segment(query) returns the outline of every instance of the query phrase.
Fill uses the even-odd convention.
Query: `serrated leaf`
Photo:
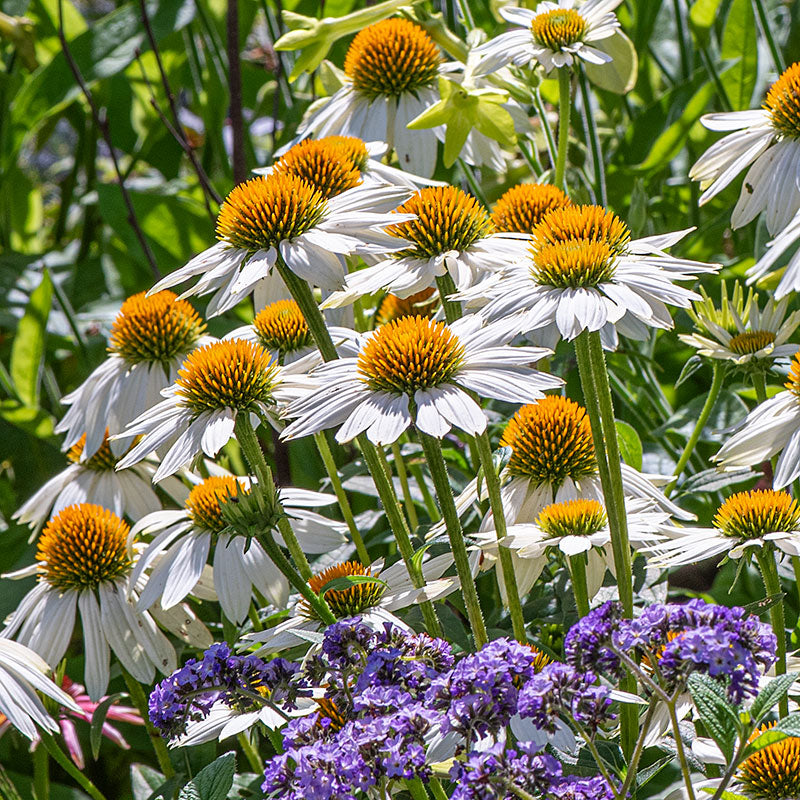
[[[231,751],[221,756],[198,772],[194,779],[181,789],[178,800],[225,800],[232,785],[236,766],[235,753]]]
[[[688,685],[693,701],[706,728],[728,761],[732,758],[738,734],[739,720],[737,711],[728,701],[719,683],[709,676],[695,673],[689,676]]]
[[[35,408],[39,406],[39,374],[45,350],[46,328],[52,302],[53,288],[49,273],[45,272],[39,285],[31,294],[24,314],[18,325],[11,349],[10,372],[18,397],[28,406]]]
[[[622,458],[625,463],[637,470],[641,470],[642,466],[643,450],[641,441],[637,432],[632,426],[619,420],[615,421],[620,452]]]
[[[778,594],[771,595],[743,606],[744,610],[751,614],[758,616],[762,616],[770,608],[777,603],[783,601],[784,593],[776,593]]]
[[[122,697],[124,693],[116,693],[105,698],[95,709],[92,715],[90,730],[90,743],[92,755],[95,762],[98,758],[102,736],[102,727],[105,722],[110,706]]]
[[[753,720],[757,725],[766,713],[768,713],[788,692],[793,683],[800,677],[800,673],[786,673],[788,674],[778,676],[769,682],[759,693],[753,702],[750,711]]]
[[[668,755],[646,768],[637,771],[635,780],[637,788],[641,788],[654,778],[667,766],[675,762],[675,757],[672,755]]]

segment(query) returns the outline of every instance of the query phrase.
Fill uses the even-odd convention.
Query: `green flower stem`
[[[555,168],[556,160],[556,145],[552,130],[547,119],[547,112],[543,102],[539,88],[538,87],[533,90],[533,102],[537,112],[545,136],[545,140],[551,165]]]
[[[658,705],[658,699],[654,696],[650,702],[641,726],[640,731],[633,754],[627,766],[624,782],[617,795],[622,798],[627,798],[630,789],[636,776],[639,762],[644,748],[644,744],[651,725],[654,714]]]
[[[46,748],[40,747],[35,747],[32,753],[33,767],[33,791],[35,800],[49,800],[50,794],[49,757]]]
[[[416,463],[410,463],[408,468],[422,494],[426,510],[432,523],[438,522],[441,519],[441,515],[432,494],[424,477],[420,464]]]
[[[267,464],[254,429],[247,413],[238,413],[234,430],[246,459],[254,471],[263,490],[269,492],[272,496],[275,507],[279,514],[277,526],[280,533],[296,567],[305,581],[309,580],[313,574],[309,563],[290,524],[288,519],[283,513],[270,468]]]
[[[308,584],[288,560],[268,530],[264,530],[256,533],[255,537],[276,566],[284,575],[290,583],[310,605],[322,622],[327,625],[335,623],[336,619],[323,599],[310,589]]]
[[[597,202],[602,206],[607,206],[607,196],[604,163],[595,120],[590,87],[584,70],[582,67],[579,74],[579,86],[582,98],[583,112],[588,142],[592,159],[595,187],[595,194]]]
[[[691,773],[687,759],[683,742],[680,733],[679,722],[676,710],[676,698],[674,696],[667,704],[674,738],[680,766],[687,794],[688,800],[695,800],[695,796]]]
[[[488,435],[485,432],[475,437],[479,461],[482,468],[491,507],[497,539],[502,540],[507,534],[507,528],[500,488],[500,481],[492,459],[491,447]],[[512,555],[508,548],[500,544],[498,548],[501,569],[515,638],[522,643],[527,643],[524,619],[514,567]]]
[[[237,740],[245,755],[252,771],[258,774],[264,770],[264,763],[259,754],[257,749],[251,741],[246,732],[242,732],[237,735]]]
[[[69,757],[61,750],[53,736],[47,731],[40,731],[41,742],[47,752],[53,760],[57,762],[78,784],[93,800],[106,800],[106,798],[80,769],[77,768]],[[174,776],[174,769],[172,774],[166,777]],[[37,798],[37,800],[44,800],[44,798]]]
[[[429,785],[434,796],[435,800],[448,800],[448,797],[438,778],[430,777]]]
[[[608,374],[599,333],[584,331],[575,340],[576,354],[587,413],[589,417],[593,441],[609,523],[619,596],[626,617],[633,618],[633,594],[631,558],[620,466],[620,457]],[[622,750],[628,758],[633,753],[638,732],[638,714],[634,707],[623,703],[620,716]],[[620,689],[633,693],[637,690],[634,676],[628,673],[620,682]]]
[[[121,672],[129,693],[132,702],[139,712],[144,722],[146,731],[155,754],[161,771],[166,779],[173,778],[176,773],[171,761],[166,743],[151,721],[149,715],[147,698],[141,685],[125,668],[121,666]]]
[[[674,491],[678,480],[692,455],[718,398],[724,382],[725,372],[725,364],[715,359],[713,366],[712,383],[698,419],[673,472],[674,478],[663,490],[667,497]]]
[[[520,800],[539,800],[539,799],[524,789],[508,779],[505,783],[507,789],[516,796]]]
[[[441,446],[440,440],[418,430],[420,439],[428,464],[441,511],[443,515],[470,624],[476,649],[480,649],[488,640],[485,624],[470,566],[463,532],[454,500]]]
[[[448,296],[454,294],[457,290],[452,277],[449,272],[445,272],[444,275],[436,277],[437,287],[447,323],[451,324],[458,319],[462,317],[463,311],[460,303],[456,301],[447,300]]]
[[[462,15],[466,29],[470,30],[474,28],[475,24],[470,7],[469,0],[457,0],[457,3]]]
[[[411,494],[407,471],[406,469],[399,442],[395,442],[391,446],[395,467],[402,489],[404,500],[404,505],[411,529],[416,530],[419,526],[419,522],[414,501]]]
[[[565,180],[567,152],[569,137],[569,130],[571,110],[571,73],[569,67],[560,67],[558,71],[559,93],[559,113],[558,146],[554,180],[554,184],[566,191],[566,184]]]
[[[573,591],[576,603],[577,610],[580,617],[586,616],[590,610],[586,569],[586,553],[579,553],[573,556],[568,556],[568,561]]]
[[[768,44],[776,72],[781,73],[786,69],[786,64],[774,38],[762,0],[753,0],[753,4],[757,15],[762,32]]]
[[[633,618],[633,594],[631,557],[620,465],[620,456],[611,394],[605,358],[598,332],[583,331],[575,340],[575,345],[582,387],[592,430],[592,435],[610,527],[614,560],[620,599],[626,617]]]
[[[326,435],[322,432],[314,434],[314,439],[323,462],[343,516],[356,548],[358,556],[364,566],[369,566],[371,560],[360,532],[356,523],[348,498],[341,481]]]
[[[471,167],[459,156],[457,163],[470,187],[472,194],[487,208],[489,204],[484,192],[475,176]]]
[[[775,671],[777,675],[785,674],[787,669],[786,658],[786,629],[783,602],[782,598],[770,605],[770,621],[777,640]],[[767,597],[782,595],[782,591],[774,553],[771,546],[755,548],[756,556],[763,580]],[[779,706],[779,716],[784,718],[788,713],[788,699],[785,695]]]
[[[764,402],[768,399],[767,396],[766,383],[764,373],[760,371],[754,371],[751,376],[751,378],[756,394],[758,405]]]
[[[364,434],[360,434],[356,439],[377,489],[389,523],[410,576],[415,588],[422,588],[425,583],[420,567],[413,560],[414,551],[410,538],[410,532],[392,484],[383,469],[376,446]],[[293,298],[298,304],[317,347],[326,363],[339,358],[324,319],[307,283],[296,276],[279,256],[276,265]],[[428,633],[433,636],[441,636],[441,627],[431,601],[426,601],[420,604]]]
[[[223,613],[221,615],[221,621],[224,641],[225,641],[232,645],[237,641],[239,633],[238,627]]]

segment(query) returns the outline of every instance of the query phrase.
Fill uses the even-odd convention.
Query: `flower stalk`
[[[571,109],[571,75],[570,68],[565,66],[558,69],[559,98],[559,114],[558,145],[554,179],[555,185],[566,190],[566,167]]]
[[[783,603],[783,595],[774,554],[771,546],[756,548],[756,557],[762,577],[767,597],[774,598],[769,610],[770,614],[770,622],[777,640],[775,671],[777,675],[785,674],[787,670],[786,657],[786,627]],[[788,715],[788,697],[784,695],[779,705],[779,716],[783,717]]]

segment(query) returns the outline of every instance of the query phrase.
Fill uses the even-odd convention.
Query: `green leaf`
[[[757,725],[761,720],[788,692],[794,681],[800,677],[800,673],[788,673],[779,676],[770,681],[759,693],[753,702],[750,711],[751,717]]]
[[[771,730],[782,732],[787,736],[796,737],[800,737],[800,713],[794,713],[778,721],[776,725]]]
[[[229,791],[233,783],[236,764],[234,752],[228,752],[220,757],[197,773],[193,780],[183,787],[179,795],[179,800],[226,800]]]
[[[130,2],[97,20],[84,32],[69,42],[69,49],[87,85],[121,72],[134,60],[137,50],[143,52],[149,49],[146,33],[142,24],[138,2]],[[25,137],[45,119],[60,112],[81,94],[63,52],[58,52],[48,64],[44,65],[31,75],[15,98],[8,113],[8,122],[13,136],[13,146],[9,155],[14,156]],[[160,0],[148,4],[151,25],[157,42],[183,28],[194,18],[196,11],[194,0]]]
[[[95,709],[92,715],[90,730],[90,745],[94,761],[98,759],[102,735],[102,727],[106,720],[107,715],[111,705],[122,697],[124,693],[116,693],[105,698]]]
[[[613,36],[593,43],[593,47],[609,55],[613,60],[609,63],[598,65],[586,63],[585,68],[587,77],[595,86],[619,95],[623,95],[631,91],[637,81],[638,67],[638,56],[633,42],[621,31],[617,31]]]
[[[10,373],[19,398],[27,405],[34,408],[39,406],[39,373],[45,350],[46,326],[52,303],[53,287],[48,273],[45,273],[38,287],[32,292],[24,315],[19,323],[12,346],[10,364]]]
[[[168,780],[158,771],[144,764],[133,764],[130,769],[131,787],[134,800],[157,800],[161,798],[169,800],[174,797],[175,790],[179,781],[174,777]]]
[[[510,113],[498,103],[490,101],[484,98],[479,98],[476,110],[476,116],[475,127],[484,135],[496,141],[502,146],[510,148],[516,143],[516,136],[513,119]]]
[[[692,355],[685,363],[675,383],[675,387],[676,389],[684,382],[702,368],[704,361],[697,355]]]
[[[738,713],[726,698],[724,690],[717,681],[707,675],[696,673],[689,676],[688,685],[693,701],[706,728],[728,761],[732,758],[735,744],[737,740],[739,724]]]
[[[708,38],[709,32],[717,18],[719,9],[723,0],[695,0],[689,11],[689,24],[698,41],[701,45],[705,43]]]
[[[617,420],[615,422],[620,452],[622,458],[625,463],[637,470],[641,470],[642,466],[643,450],[642,443],[636,430],[630,424]]]
[[[744,468],[728,471],[721,471],[713,467],[697,473],[685,480],[680,487],[681,492],[686,494],[709,493],[751,480],[758,475],[749,468]]]
[[[337,577],[331,580],[324,585],[319,592],[320,596],[324,596],[329,591],[335,591],[348,589],[355,585],[367,583],[372,584],[377,584],[382,586],[386,586],[386,582],[375,576],[359,575],[348,575]]]
[[[751,102],[758,73],[758,44],[756,36],[756,22],[751,0],[734,0],[729,12],[722,38],[720,55],[723,60],[732,60],[736,62],[721,79],[734,110],[743,110],[751,108]]]

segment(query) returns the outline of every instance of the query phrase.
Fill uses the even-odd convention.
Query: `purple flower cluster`
[[[513,800],[517,796],[511,787],[517,787],[536,797],[564,800],[613,800],[615,794],[602,776],[587,778],[563,775],[561,763],[550,755],[541,752],[531,743],[521,743],[516,750],[507,748],[500,742],[485,750],[473,752],[462,762],[456,762],[449,773],[455,787],[451,800]]]
[[[293,709],[298,696],[311,694],[300,674],[300,667],[281,658],[265,661],[255,656],[240,656],[233,654],[227,643],[218,643],[207,649],[199,660],[191,659],[182,667],[155,687],[149,698],[149,715],[154,725],[168,738],[176,738],[185,732],[187,723],[205,718],[215,702],[221,701],[244,712],[255,707],[260,697],[269,697],[270,701],[288,710]]]
[[[623,620],[619,604],[607,603],[593,611],[571,629],[565,640],[567,662],[579,670],[594,670],[602,674],[618,675],[622,667],[619,653],[639,653],[658,665],[658,672],[665,683],[664,689],[669,692],[683,684],[692,672],[700,672],[725,681],[729,697],[734,704],[757,692],[759,675],[775,662],[776,640],[771,628],[739,607],[730,608],[709,604],[697,598],[684,605],[649,605],[636,620]]]

